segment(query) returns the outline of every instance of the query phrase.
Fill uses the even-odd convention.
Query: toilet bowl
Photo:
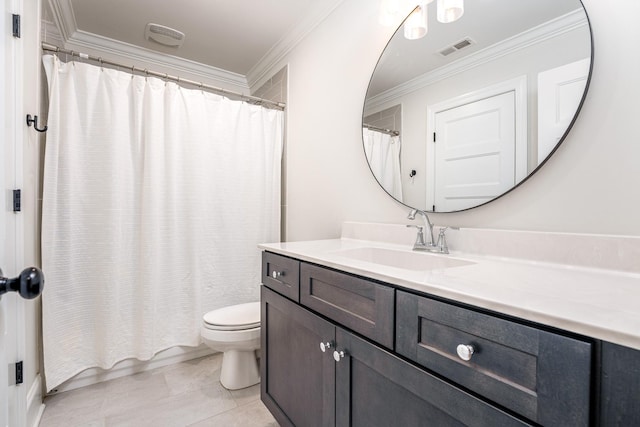
[[[225,388],[233,390],[249,387],[260,382],[259,370],[255,352],[260,346],[260,302],[254,302],[230,306],[208,312],[203,317],[201,332],[202,341],[209,347],[223,353],[220,381]]]

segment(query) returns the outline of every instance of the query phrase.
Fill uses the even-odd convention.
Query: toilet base
[[[254,350],[245,351],[237,350],[228,350],[223,353],[223,358],[220,379],[221,384],[226,388],[230,390],[236,390],[252,386],[260,382],[260,378],[258,364]]]

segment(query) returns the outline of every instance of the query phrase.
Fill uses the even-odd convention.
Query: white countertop
[[[412,244],[399,244],[379,241],[343,238],[339,239],[266,244],[258,245],[261,249],[389,283],[408,289],[414,290],[487,309],[546,325],[630,347],[640,350],[640,272],[570,265],[541,261],[533,261],[497,256],[464,253],[452,250],[451,255],[424,254],[435,257],[450,257],[473,261],[469,265],[425,271],[416,271],[357,260],[343,256],[336,251],[360,248],[379,248],[411,252]]]

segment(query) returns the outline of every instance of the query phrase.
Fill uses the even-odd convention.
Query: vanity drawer
[[[394,301],[394,289],[365,279],[305,263],[301,263],[300,272],[300,303],[344,326],[391,349],[393,348]]]
[[[262,281],[264,285],[286,297],[294,301],[299,302],[299,282],[300,262],[294,259],[268,252],[263,252],[262,257]]]
[[[588,426],[590,417],[589,407],[591,376],[591,343],[563,336],[402,291],[397,291],[396,349],[398,353],[443,376],[541,425]],[[474,350],[467,362],[457,355],[458,345],[471,346]]]

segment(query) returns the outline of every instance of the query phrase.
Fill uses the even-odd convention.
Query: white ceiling
[[[47,0],[50,7],[46,13],[55,23],[65,43],[98,48],[108,46],[112,50],[150,54],[166,54],[210,67],[215,71],[220,70],[235,83],[250,85],[260,78],[260,72],[268,68],[268,62],[294,44],[340,4],[342,0],[59,0]],[[369,96],[493,44],[582,6],[579,0],[474,0],[466,2],[464,15],[457,23],[441,24],[435,21],[436,1],[430,4],[429,32],[425,38],[415,41],[407,41],[401,36],[394,37],[382,58],[369,90]],[[179,48],[167,47],[144,38],[145,26],[150,22],[170,27],[186,34],[184,44]],[[434,52],[467,36],[478,43],[445,59]],[[379,1],[373,0],[370,7],[379,7]],[[384,76],[380,71],[380,66],[386,69]]]
[[[312,28],[343,0],[117,0],[49,0],[50,7],[48,14],[58,27],[65,43],[89,39],[114,46],[113,41],[129,50],[137,48],[159,52],[245,76],[279,43],[281,43],[302,27]],[[179,48],[168,47],[145,39],[144,33],[147,23],[154,23],[170,27],[185,33],[184,44]]]

